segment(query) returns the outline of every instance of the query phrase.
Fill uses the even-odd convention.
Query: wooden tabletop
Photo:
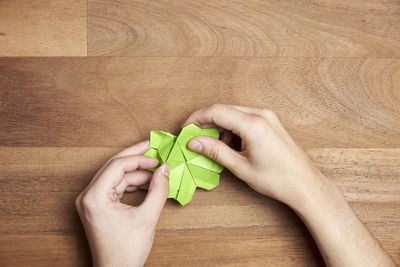
[[[288,1],[205,1],[75,0],[37,1],[15,0],[0,2],[0,266],[87,266],[91,264],[90,253],[83,229],[74,208],[74,199],[108,158],[120,150],[148,137],[151,130],[164,130],[179,134],[179,125],[191,112],[203,106],[218,102],[268,108],[274,110],[293,138],[299,143],[322,172],[339,185],[354,211],[399,265],[400,263],[400,2],[395,0],[346,1],[322,0]],[[226,170],[222,173],[220,186],[211,191],[197,190],[191,203],[183,207],[169,199],[158,223],[156,239],[147,264],[151,266],[318,266],[323,263],[310,234],[297,216],[285,205],[256,193]],[[143,200],[145,192],[125,195],[122,202],[137,205]]]

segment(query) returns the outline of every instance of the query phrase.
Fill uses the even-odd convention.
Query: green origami
[[[192,200],[196,187],[202,188],[207,190],[211,190],[219,185],[219,173],[225,168],[213,160],[199,153],[189,150],[187,147],[188,142],[193,138],[199,136],[209,136],[219,139],[219,134],[216,128],[202,129],[194,124],[190,124],[182,129],[181,133],[177,137],[167,132],[161,131],[152,131],[150,134],[150,148],[145,155],[159,160],[161,165],[167,162],[170,167],[170,172],[169,181],[170,191],[168,197],[177,200],[183,206]],[[150,170],[153,171],[159,166]]]

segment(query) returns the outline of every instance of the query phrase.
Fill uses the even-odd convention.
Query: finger
[[[123,157],[131,155],[137,155],[144,154],[150,147],[149,140],[144,140],[146,141],[142,141],[134,145],[123,150],[114,156],[113,158],[119,157]]]
[[[101,172],[108,163],[114,159],[131,155],[138,155],[143,154],[150,148],[150,144],[149,140],[145,140],[138,143],[121,151],[109,159],[99,172]]]
[[[126,189],[129,187],[131,191],[130,192],[134,191],[133,188],[136,190],[138,188],[142,185],[148,184],[152,176],[152,173],[148,171],[144,170],[137,170],[135,171],[126,173],[120,183],[115,187],[115,191],[118,195],[122,195],[125,191],[129,191]]]
[[[109,190],[113,189],[119,184],[120,184],[125,174],[129,172],[132,172],[138,169],[150,169],[158,165],[158,160],[148,157],[140,155],[131,155],[125,157],[115,158],[106,166],[93,185],[93,187],[97,187],[106,192]]]
[[[128,186],[125,191],[125,192],[129,192],[128,193],[136,191],[138,189],[146,191],[148,190],[149,184],[145,184],[147,185],[143,185],[136,187],[138,186]]]
[[[240,111],[245,112],[249,114],[254,114],[258,115],[262,117],[269,123],[273,125],[274,125],[274,129],[279,131],[280,134],[289,137],[289,136],[286,130],[281,123],[279,119],[273,111],[266,109],[262,109],[247,107],[235,105],[232,105],[232,107]]]
[[[166,162],[165,164],[158,168],[154,173],[149,186],[148,192],[145,199],[139,208],[141,209],[143,213],[147,218],[147,219],[152,220],[155,224],[157,222],[165,203],[168,196],[169,190],[169,183],[168,179],[169,173],[169,166]]]
[[[247,117],[248,113],[243,112],[233,108],[227,105],[217,104],[199,110],[192,113],[184,123],[184,126],[194,123],[200,126],[205,125],[216,125],[224,128],[231,131],[235,134],[241,137],[245,136],[246,130],[246,125]]]
[[[194,138],[189,142],[188,147],[190,149],[203,154],[219,163],[229,169],[233,172],[237,172],[237,168],[246,162],[246,158],[242,155],[230,147],[222,141],[211,137],[205,136],[200,136]]]
[[[123,150],[118,153],[109,159],[99,172],[101,172],[105,167],[110,162],[114,159],[117,158],[125,157],[131,155],[137,155],[144,154],[150,147],[150,145],[149,140],[145,140]]]
[[[251,114],[255,114],[261,116],[265,119],[269,121],[278,119],[277,118],[277,117],[273,111],[267,109],[263,109],[248,107],[236,105],[232,105],[233,108],[246,113]]]
[[[260,109],[256,108],[249,107],[237,105],[231,105],[231,107],[241,111],[244,112],[249,113],[256,114],[260,115]]]
[[[137,189],[137,187],[135,186],[128,186],[125,191],[126,192],[130,193],[136,191]]]
[[[94,177],[89,184],[87,188],[88,188],[94,184],[98,177],[103,171],[108,164],[114,159],[116,158],[123,157],[131,155],[137,155],[144,154],[149,148],[149,140],[145,140],[123,150],[109,159],[107,161],[97,172]]]

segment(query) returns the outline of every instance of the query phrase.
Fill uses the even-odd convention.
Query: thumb
[[[241,166],[244,162],[245,158],[236,151],[231,148],[226,144],[220,140],[207,136],[200,136],[192,139],[188,144],[188,148],[192,150],[203,154],[219,163],[229,169],[235,173],[236,171],[235,169]]]
[[[151,180],[147,195],[140,207],[148,217],[155,220],[155,223],[157,223],[160,215],[168,196],[169,190],[169,179],[168,181],[169,173],[169,164],[165,163],[155,171]]]

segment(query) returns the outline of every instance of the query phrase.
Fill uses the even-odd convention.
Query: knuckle
[[[155,180],[155,186],[149,188],[149,193],[152,192],[158,194],[164,195],[169,193],[169,181],[163,177],[159,177],[159,180],[158,178],[156,182]]]
[[[267,120],[273,120],[277,118],[276,114],[271,110],[267,109],[262,109],[261,112],[262,116]]]
[[[168,196],[169,190],[169,180],[164,178],[162,178],[161,180],[160,178],[162,184],[161,189],[162,189],[162,193],[167,194]]]
[[[81,210],[81,195],[78,195],[75,200],[75,207],[78,212],[82,211]]]
[[[97,209],[97,205],[95,200],[94,199],[90,194],[86,193],[86,194],[82,196],[81,201],[81,206],[84,213],[92,213]]]
[[[166,197],[168,195],[169,191],[169,186],[167,185],[165,185],[157,189],[160,196]]]
[[[208,157],[209,157],[214,160],[217,161],[221,160],[220,159],[220,153],[221,155],[219,148],[215,146],[212,146],[208,148],[208,154],[207,152]]]
[[[109,164],[111,164],[109,165],[115,167],[119,167],[123,164],[120,162],[122,162],[121,158],[115,157],[111,159]]]
[[[261,135],[263,135],[270,130],[270,125],[269,123],[264,117],[259,115],[256,115],[250,114],[247,120],[249,124],[249,127],[256,136]]]
[[[253,125],[260,126],[266,124],[266,119],[261,116],[253,114],[249,114],[247,117],[247,121],[251,124]]]
[[[215,103],[217,104],[213,104],[208,107],[208,110],[211,112],[215,112],[221,109],[223,105],[221,104]]]

